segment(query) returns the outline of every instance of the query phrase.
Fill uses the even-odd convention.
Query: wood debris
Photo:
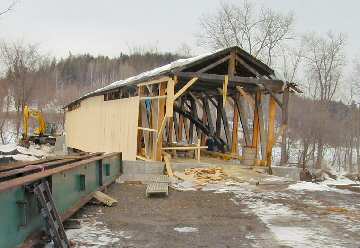
[[[227,176],[221,167],[216,167],[214,168],[195,168],[185,169],[185,175],[191,176],[195,179],[196,183],[197,184],[202,186],[207,184],[208,183],[216,183],[225,179]]]

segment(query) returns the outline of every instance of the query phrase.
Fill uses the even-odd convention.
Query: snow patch
[[[177,227],[173,229],[176,231],[182,233],[187,233],[198,232],[198,228],[190,227]]]

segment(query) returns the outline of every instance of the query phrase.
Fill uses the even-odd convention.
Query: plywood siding
[[[66,112],[65,119],[66,143],[68,147],[74,148],[89,152],[122,152],[124,160],[136,160],[137,142],[137,132],[139,108],[139,97],[134,97],[108,101],[104,101],[103,96],[96,96],[82,100],[80,107],[72,111]]]

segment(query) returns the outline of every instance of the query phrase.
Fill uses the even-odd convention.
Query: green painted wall
[[[0,192],[0,248],[14,248],[22,244],[27,237],[32,233],[41,230],[45,227],[39,212],[37,201],[34,194],[27,192],[24,187],[19,187],[4,192]],[[70,170],[53,175],[48,178],[52,185],[52,193],[55,204],[60,214],[64,213],[78,202],[80,198],[85,196],[95,191],[99,188],[100,184],[99,162],[95,161],[75,168]],[[117,155],[112,157],[103,159],[102,173],[103,177],[103,185],[112,182],[119,176],[120,172],[121,162]],[[80,175],[85,175],[85,191],[80,186],[81,182]],[[110,165],[110,175],[106,175],[105,163]],[[23,207],[22,202],[26,202],[26,208]],[[24,219],[26,214],[27,219],[26,224]]]

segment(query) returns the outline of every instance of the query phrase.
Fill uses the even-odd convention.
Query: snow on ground
[[[94,248],[117,247],[122,247],[121,245],[123,240],[126,240],[131,238],[130,232],[120,231],[114,231],[110,230],[108,226],[102,222],[98,221],[98,217],[102,214],[101,208],[100,210],[90,215],[82,215],[80,220],[81,224],[81,229],[72,229],[66,230],[66,234],[68,239],[75,242],[77,248],[91,247]],[[45,248],[53,248],[53,244],[48,244]]]
[[[354,240],[348,237],[357,237],[360,227],[360,221],[356,216],[359,210],[360,205],[352,200],[356,200],[359,194],[354,192],[332,188],[324,184],[319,184],[303,182],[293,184],[281,190],[268,190],[259,186],[251,185],[247,183],[228,182],[215,184],[208,184],[200,190],[211,191],[215,193],[231,193],[235,196],[231,199],[236,205],[245,204],[249,210],[260,218],[262,222],[264,222],[280,245],[298,248],[308,247],[315,248],[328,247],[332,248],[349,247],[354,247]],[[182,183],[183,190],[195,190],[194,185]],[[341,211],[338,212],[329,212],[333,204]],[[333,203],[319,201],[318,196],[321,199],[332,199]],[[255,247],[259,247],[255,238],[254,240]],[[338,230],[344,230],[339,233]],[[352,216],[353,212],[355,217]]]
[[[32,145],[28,148],[23,147],[15,144],[9,144],[5,145],[0,145],[0,159],[6,157],[10,157],[18,161],[33,161],[38,159],[43,158],[49,155],[53,152],[53,148],[49,146],[45,145]]]
[[[288,189],[296,191],[331,191],[340,193],[345,194],[353,194],[353,192],[348,190],[343,190],[332,187],[329,186],[323,183],[302,182],[301,182],[298,182],[298,183],[290,185],[288,188]]]
[[[174,230],[180,233],[187,233],[198,232],[198,228],[190,227],[175,227]]]

